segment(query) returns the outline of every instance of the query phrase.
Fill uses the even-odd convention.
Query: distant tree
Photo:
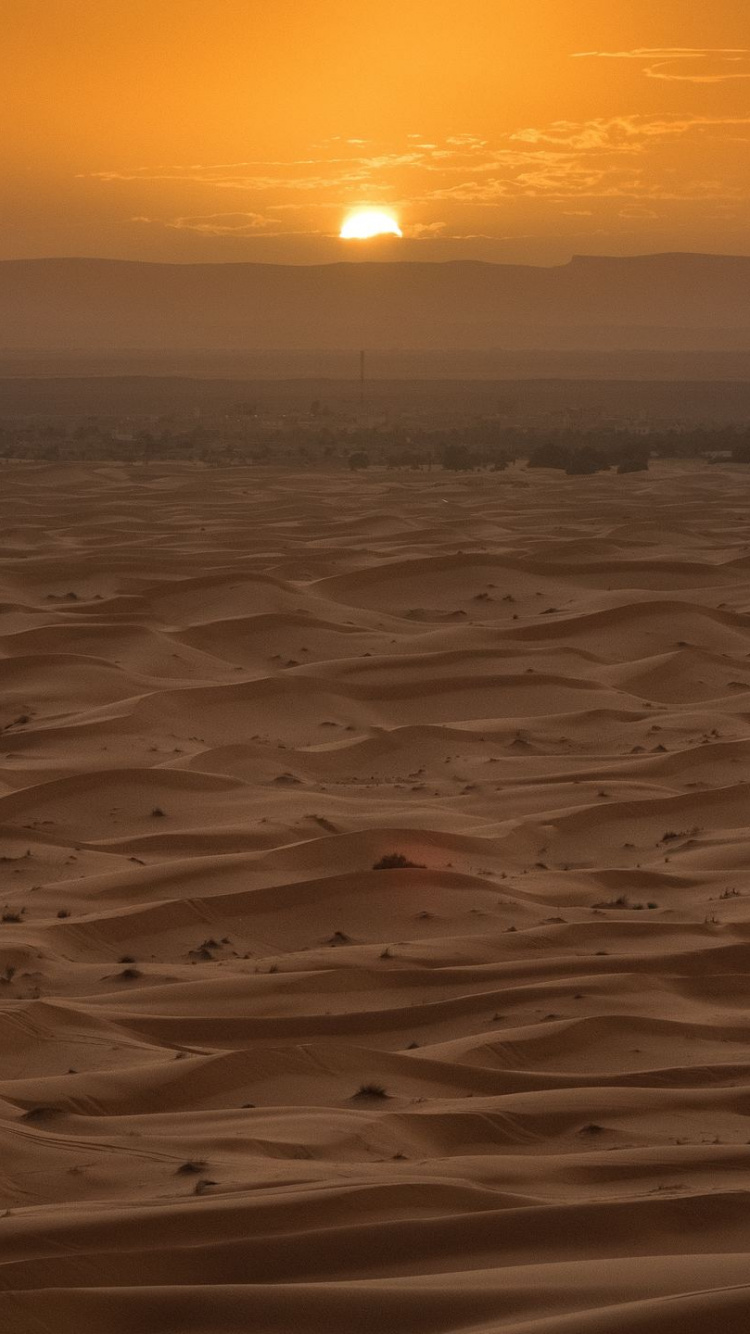
[[[630,441],[621,451],[617,451],[619,458],[617,470],[619,475],[641,471],[647,471],[649,467],[650,447],[645,443]]]
[[[466,471],[474,469],[477,465],[476,458],[465,444],[452,443],[446,446],[442,454],[442,466],[445,470],[456,471]]]
[[[386,464],[389,469],[407,468],[414,470],[420,469],[428,461],[412,450],[404,449],[402,452],[388,454],[386,458]]]
[[[604,451],[593,445],[585,445],[580,448],[571,452],[565,471],[567,475],[590,475],[609,469],[610,463]]]
[[[571,454],[570,448],[555,440],[548,440],[539,444],[531,452],[528,461],[528,468],[546,468],[564,471],[567,469]]]

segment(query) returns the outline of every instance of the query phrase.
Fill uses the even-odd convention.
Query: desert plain
[[[516,466],[490,474],[314,472],[108,463],[4,465],[0,498],[0,1324],[7,1334],[451,1334],[693,1334],[745,1332],[750,1321],[750,492],[741,466],[658,462],[647,473],[570,478]]]

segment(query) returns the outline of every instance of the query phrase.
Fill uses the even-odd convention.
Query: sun
[[[395,217],[390,213],[381,209],[367,208],[359,208],[348,215],[344,221],[340,233],[340,238],[348,240],[363,240],[383,235],[402,237],[403,233]]]

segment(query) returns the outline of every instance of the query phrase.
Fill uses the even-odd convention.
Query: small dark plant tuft
[[[32,1123],[44,1121],[52,1118],[61,1114],[61,1109],[53,1106],[41,1105],[27,1110],[23,1115],[22,1120],[28,1123]]]
[[[204,1160],[187,1160],[180,1165],[176,1170],[176,1175],[197,1175],[205,1171],[208,1163]]]
[[[369,1083],[360,1086],[354,1097],[360,1099],[385,1099],[389,1096],[383,1086]]]
[[[218,1184],[215,1180],[204,1178],[198,1181],[194,1189],[194,1194],[199,1195],[203,1194],[207,1189]]]
[[[393,853],[382,856],[373,866],[372,870],[399,869],[424,869],[424,864],[415,863],[400,853]]]

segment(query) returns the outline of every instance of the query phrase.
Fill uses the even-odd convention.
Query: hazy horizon
[[[379,240],[375,239],[369,245],[367,253],[344,254],[338,258],[315,260],[304,259],[276,261],[249,258],[213,257],[209,259],[179,258],[159,259],[99,254],[46,254],[34,256],[0,256],[0,264],[42,263],[60,261],[186,267],[237,265],[276,268],[328,268],[343,265],[389,265],[397,263],[413,266],[426,264],[437,265],[480,265],[504,268],[564,269],[583,261],[615,260],[620,261],[674,258],[692,258],[726,260],[750,260],[750,253],[671,249],[617,254],[580,252],[553,262],[526,260],[513,261],[499,258],[463,257],[453,259],[432,257],[406,258],[392,252],[386,257],[378,251]]]
[[[0,347],[219,350],[390,349],[474,351],[491,349],[729,351],[750,348],[750,257],[670,253],[650,256],[581,257],[560,266],[508,265],[475,262],[296,265],[265,265],[253,263],[169,264],[152,261],[71,258],[0,261]]]

